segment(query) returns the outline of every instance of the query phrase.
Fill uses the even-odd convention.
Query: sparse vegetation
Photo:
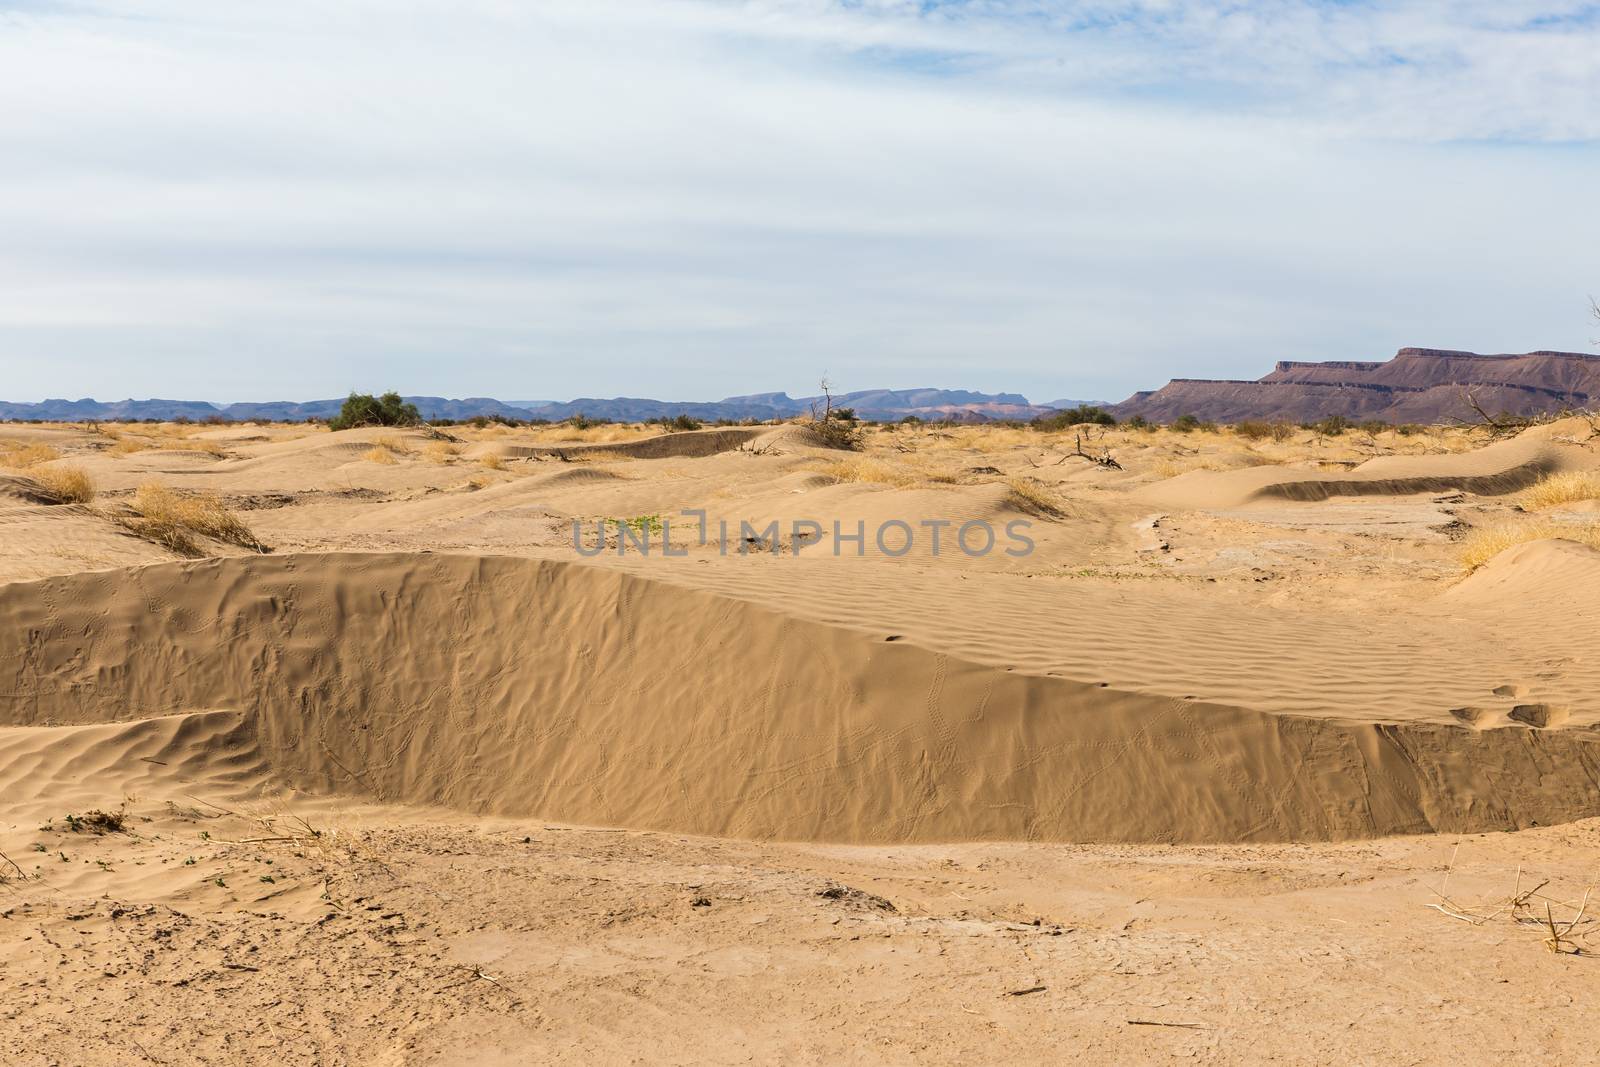
[[[22,445],[8,442],[0,445],[0,467],[23,470],[45,463],[61,459],[59,451],[49,445],[41,444]]]
[[[1248,440],[1258,440],[1269,439],[1276,443],[1282,443],[1292,438],[1295,430],[1293,425],[1284,421],[1246,420],[1233,425],[1234,432]]]
[[[856,482],[888,485],[903,488],[917,484],[919,478],[913,471],[867,457],[860,457],[820,462],[812,468],[837,482]]]
[[[68,813],[64,818],[68,831],[76,833],[91,833],[97,835],[126,832],[126,803],[113,812],[98,810],[91,810],[80,816]]]
[[[1541,521],[1521,523],[1513,523],[1476,529],[1463,540],[1458,550],[1458,557],[1464,569],[1469,573],[1483,566],[1502,552],[1517,545],[1544,539],[1565,539],[1600,549],[1600,523],[1563,523]]]
[[[1523,501],[1527,507],[1535,509],[1546,509],[1560,505],[1600,499],[1600,472],[1574,471],[1548,475],[1523,493]]]
[[[825,376],[819,384],[823,395],[821,406],[813,404],[809,424],[825,447],[850,451],[859,451],[863,445],[863,432],[854,410],[846,407],[835,407],[830,382]]]
[[[386,465],[395,465],[398,461],[392,451],[380,446],[374,446],[362,454],[362,459],[366,461]]]

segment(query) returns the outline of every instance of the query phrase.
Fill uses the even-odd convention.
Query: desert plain
[[[0,425],[0,1059],[8,1064],[1039,1063],[1578,1063],[1594,1059],[1600,870],[1600,421],[1578,415],[1504,432],[1485,427],[1347,428],[874,426],[841,451],[803,423],[665,431],[661,426],[455,426],[340,430],[308,425]]]

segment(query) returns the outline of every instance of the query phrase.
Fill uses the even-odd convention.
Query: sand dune
[[[216,560],[0,587],[0,717],[13,726],[118,722],[199,707],[246,708],[263,756],[282,786],[587,823],[778,839],[892,842],[989,839],[1143,841],[1331,839],[1408,831],[1504,829],[1600,812],[1590,731],[1338,722],[1260,712],[1008,670],[598,568],[493,558],[329,555]]]
[[[1315,472],[1264,466],[1224,472],[1196,471],[1142,488],[1137,496],[1164,507],[1238,507],[1253,501],[1277,500],[1316,501],[1338,496],[1397,495],[1458,491],[1490,496],[1505,495],[1528,487],[1550,472],[1600,468],[1600,456],[1580,446],[1520,436],[1467,454],[1427,456],[1385,456],[1374,458],[1349,471]]]

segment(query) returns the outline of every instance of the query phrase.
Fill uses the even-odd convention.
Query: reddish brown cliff
[[[1121,419],[1137,415],[1156,421],[1169,421],[1187,413],[1211,421],[1234,422],[1246,419],[1289,419],[1302,422],[1339,414],[1350,418],[1423,423],[1473,418],[1467,392],[1488,412],[1531,415],[1600,405],[1600,355],[1543,351],[1517,355],[1493,355],[1404,347],[1388,362],[1279,362],[1271,373],[1256,381],[1175,379],[1159,390],[1137,393],[1111,410]]]

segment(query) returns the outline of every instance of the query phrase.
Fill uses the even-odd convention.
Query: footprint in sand
[[[1475,728],[1480,728],[1485,720],[1493,714],[1492,710],[1478,707],[1461,707],[1450,710],[1449,714],[1462,723]]]
[[[1524,691],[1520,685],[1510,684],[1504,684],[1494,688],[1491,692],[1496,696],[1507,697],[1520,697]]]
[[[1539,729],[1544,729],[1558,727],[1568,719],[1569,713],[1567,709],[1544,704],[1521,704],[1513,708],[1509,713],[1509,717],[1514,721]]]

